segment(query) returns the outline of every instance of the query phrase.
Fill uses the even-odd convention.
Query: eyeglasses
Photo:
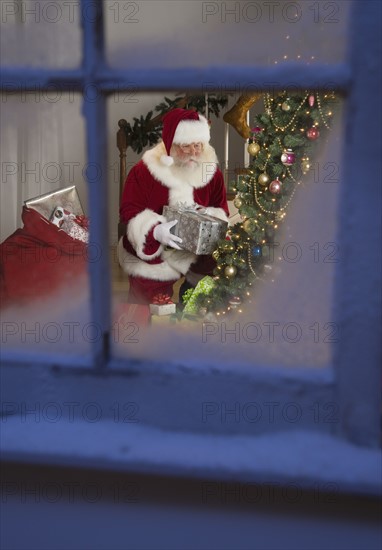
[[[185,152],[190,152],[192,148],[196,151],[201,151],[203,147],[203,143],[201,142],[195,142],[197,143],[185,144],[179,144],[179,147]]]

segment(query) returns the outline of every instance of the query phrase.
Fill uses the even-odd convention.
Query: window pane
[[[79,1],[72,1],[58,0],[46,2],[31,0],[24,1],[12,0],[1,1],[1,65],[16,65],[40,67],[72,68],[78,66],[81,61],[81,36],[80,5]]]
[[[229,64],[270,65],[288,60],[307,64],[320,63],[337,63],[344,60],[346,48],[346,30],[351,0],[306,2],[249,2],[245,1],[227,2],[208,2],[200,0],[189,2],[175,2],[171,0],[149,0],[130,2],[108,0],[105,4],[105,14],[108,62],[115,67],[148,66],[176,67],[199,66],[203,67]]]
[[[89,286],[87,264],[91,258],[87,227],[87,198],[84,174],[86,169],[84,123],[81,113],[81,98],[80,94],[55,92],[55,96],[41,93],[8,94],[1,105],[1,259],[2,285],[1,291],[2,349],[41,351],[69,357],[74,354],[86,353],[90,350],[92,329],[89,325]],[[37,197],[41,198],[24,207],[24,202]],[[63,189],[67,191],[52,195],[52,192]]]
[[[319,135],[308,133],[313,139],[305,139],[305,148],[311,146],[311,151],[303,156],[295,134],[295,142],[297,179],[294,194],[285,195],[285,216],[271,236],[267,232],[263,248],[261,280],[256,280],[249,290],[252,296],[238,300],[234,294],[219,308],[196,320],[188,315],[180,319],[170,315],[149,315],[147,306],[137,305],[137,300],[128,296],[128,271],[131,280],[141,275],[133,266],[139,259],[124,254],[125,268],[120,267],[118,248],[118,177],[119,163],[115,137],[120,119],[124,118],[133,130],[134,118],[146,117],[150,110],[156,115],[165,95],[171,101],[177,98],[171,93],[130,95],[128,104],[120,94],[111,96],[108,105],[109,126],[110,234],[114,302],[112,340],[115,354],[120,357],[132,356],[166,360],[175,359],[193,363],[197,360],[236,363],[321,367],[330,364],[333,348],[339,340],[339,327],[333,323],[332,314],[334,271],[340,259],[336,236],[337,226],[336,208],[341,169],[340,158],[342,134],[342,101],[323,92],[313,94],[293,91],[283,93],[284,101],[278,103],[278,91],[254,97],[249,112],[249,126],[254,129],[259,123],[256,115],[265,116],[268,108],[277,109],[267,131],[273,128],[280,113],[290,121],[297,111],[299,117],[310,112],[319,119]],[[243,97],[232,93],[226,106],[220,106],[220,118],[215,118],[210,109],[211,129],[211,143],[215,148],[229,191],[243,177],[242,172],[258,157],[248,154],[248,141],[239,135],[245,110],[240,113]],[[255,187],[251,183],[249,193],[239,193],[241,201],[256,209],[256,213],[238,211],[237,191],[229,194],[230,225],[236,226],[255,218],[260,220],[259,228],[268,215],[257,207],[258,202],[264,205],[255,193]],[[250,257],[243,255],[243,272],[250,274],[252,269],[257,270],[255,245],[263,242],[252,236],[250,242]],[[131,147],[127,148],[127,173],[150,147],[147,143],[142,153],[136,154]],[[266,147],[274,146],[279,137],[302,131],[284,120],[291,132],[280,130]],[[227,247],[233,242],[235,253],[241,254],[238,245],[248,246],[244,231],[239,241],[227,241]],[[185,281],[181,277],[173,287],[173,300],[178,301],[179,286]],[[227,125],[221,118],[229,109],[233,115],[233,124]],[[228,127],[228,165],[225,171],[225,132]],[[266,193],[269,188],[256,184],[256,193]],[[304,100],[297,104],[294,97],[301,94]],[[139,127],[132,134],[135,146]],[[137,185],[143,190],[147,182],[140,181]],[[151,186],[146,207],[150,209]],[[277,200],[277,193],[268,197],[270,201]],[[225,254],[225,262],[230,266],[230,256]],[[138,194],[128,200],[139,202]],[[333,128],[326,132],[325,123]],[[142,234],[149,230],[142,227]],[[302,134],[307,135],[307,127]]]

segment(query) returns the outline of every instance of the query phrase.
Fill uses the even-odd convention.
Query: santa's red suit
[[[228,210],[225,187],[223,176],[217,165],[217,158],[214,150],[209,144],[209,128],[206,119],[192,111],[176,109],[165,116],[162,136],[163,141],[144,154],[141,161],[136,164],[129,173],[125,183],[120,210],[121,221],[127,225],[126,235],[119,242],[118,254],[120,265],[129,276],[130,286],[129,301],[134,303],[150,303],[155,295],[161,293],[172,295],[172,285],[183,276],[187,274],[192,282],[199,275],[211,274],[214,262],[210,256],[198,256],[187,251],[168,248],[154,238],[154,229],[158,224],[167,222],[162,213],[164,205],[174,206],[180,203],[187,205],[198,204],[208,208],[208,214],[227,220]],[[174,164],[170,152],[173,143],[187,143],[199,142],[203,144],[203,150],[198,159],[200,164],[193,170],[186,170],[181,166]]]

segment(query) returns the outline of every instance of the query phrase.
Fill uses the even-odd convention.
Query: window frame
[[[365,256],[380,259],[380,244],[377,238],[365,240],[365,235],[380,235],[380,204],[366,198],[380,193],[377,175],[380,171],[380,127],[373,102],[367,100],[370,89],[378,98],[380,89],[378,19],[371,9],[372,1],[353,2],[349,32],[349,53],[346,62],[334,65],[318,64],[307,66],[286,62],[282,66],[252,67],[251,83],[259,89],[265,89],[271,85],[279,89],[287,88],[293,73],[293,86],[316,87],[318,82],[344,93],[346,100],[342,180],[340,192],[339,233],[341,260],[336,269],[333,311],[334,319],[341,328],[341,338],[335,349],[333,364],[319,372],[296,369],[269,369],[258,367],[251,374],[236,366],[220,372],[211,367],[202,375],[182,366],[181,361],[177,365],[157,364],[141,361],[123,361],[112,357],[110,349],[111,303],[110,267],[108,255],[102,255],[100,261],[90,265],[90,278],[92,321],[102,328],[103,338],[93,344],[91,360],[80,362],[74,366],[48,357],[44,367],[40,358],[31,360],[16,354],[3,354],[1,375],[6,386],[6,400],[30,398],[30,391],[40,399],[47,398],[46,389],[40,387],[41,380],[55,389],[51,394],[70,400],[71,393],[80,392],[83,399],[93,392],[107,410],[106,395],[119,395],[121,388],[140,403],[148,402],[160,384],[168,386],[163,394],[170,399],[177,392],[192,387],[197,392],[205,383],[219,399],[229,399],[231,387],[244,392],[249,383],[263,399],[270,399],[275,388],[279,389],[279,400],[305,399],[306,407],[315,402],[337,402],[341,411],[339,423],[329,426],[317,426],[312,420],[306,428],[372,449],[379,446],[380,373],[379,369],[380,349],[378,327],[380,300],[375,291],[380,280],[378,267],[371,271],[367,258],[357,256],[355,263],[350,249],[358,250],[363,246],[366,250]],[[25,90],[25,82],[33,90],[36,85],[45,90],[52,84],[58,88],[81,91],[94,84],[100,93],[96,102],[84,101],[83,108],[86,128],[87,160],[99,164],[102,175],[107,173],[106,118],[106,100],[109,93],[131,89],[131,83],[139,91],[177,90],[181,81],[184,88],[197,90],[203,88],[203,83],[216,84],[216,88],[243,85],[248,81],[248,66],[235,66],[179,69],[145,68],[131,70],[110,69],[105,62],[103,24],[103,3],[81,0],[85,14],[90,5],[98,12],[96,20],[83,19],[82,24],[83,62],[81,68],[70,70],[50,70],[16,67],[0,69],[2,82],[12,82],[14,90]],[[104,250],[109,248],[108,222],[108,190],[104,178],[88,183],[91,239]],[[177,422],[172,418],[162,412],[158,424],[162,429],[192,431],[200,420],[187,421],[187,412],[181,413]],[[20,461],[30,454],[12,449],[6,456]],[[368,59],[365,63],[361,41],[366,32],[368,36]],[[224,437],[230,438],[235,432],[222,430]],[[222,386],[214,392],[218,378],[223,381]],[[361,178],[365,183],[361,192],[357,184]],[[152,422],[152,415],[142,421]],[[248,429],[245,436],[255,435]],[[360,318],[360,323],[354,323],[354,318]],[[367,197],[363,188],[368,185]],[[147,395],[142,388],[149,388]]]

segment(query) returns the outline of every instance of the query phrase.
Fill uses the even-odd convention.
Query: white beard
[[[151,174],[155,178],[168,188],[181,190],[186,186],[190,190],[205,187],[213,177],[217,168],[217,158],[214,149],[208,144],[205,145],[204,150],[199,157],[191,156],[191,163],[187,166],[182,165],[180,159],[175,155],[173,165],[169,166],[164,165],[161,161],[161,156],[166,154],[166,150],[162,141],[152,149],[145,152],[143,156],[143,160]],[[183,202],[186,199],[177,199]],[[186,162],[190,161],[189,157]]]
[[[174,167],[175,167],[179,170],[183,170],[186,172],[190,172],[194,171],[200,167],[201,163],[199,159],[197,158],[191,157],[187,159],[183,160],[178,157],[174,155],[173,154],[174,162]]]

